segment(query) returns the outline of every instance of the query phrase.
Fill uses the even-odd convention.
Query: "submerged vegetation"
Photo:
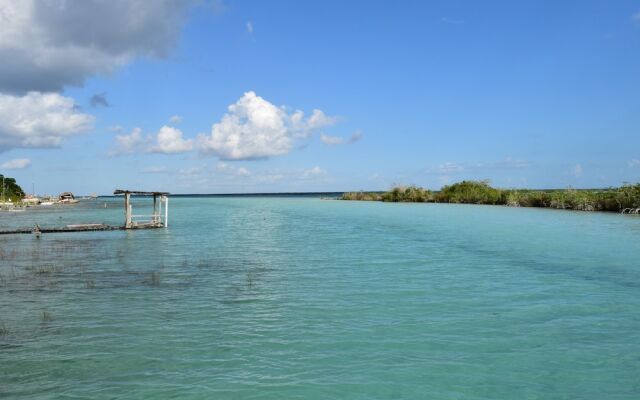
[[[387,192],[354,192],[344,193],[339,199],[344,200],[363,200],[393,202],[424,202],[504,205],[518,207],[541,207],[587,211],[606,211],[630,213],[640,213],[640,184],[627,184],[620,187],[597,190],[579,190],[575,189],[555,190],[532,190],[502,189],[491,187],[488,181],[463,181],[455,184],[444,186],[438,193],[414,186],[402,187],[396,187]]]

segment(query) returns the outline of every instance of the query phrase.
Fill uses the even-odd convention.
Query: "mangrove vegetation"
[[[493,187],[486,181],[465,181],[445,186],[439,191],[432,191],[414,186],[396,187],[386,192],[346,192],[339,199],[344,200],[379,201],[388,202],[419,202],[503,205],[515,207],[542,207],[586,211],[607,211],[639,214],[640,210],[640,183],[605,189],[580,189],[548,190],[514,189],[502,189]]]

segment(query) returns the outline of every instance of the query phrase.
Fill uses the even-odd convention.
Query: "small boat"
[[[75,204],[79,202],[71,192],[64,192],[59,195],[58,205],[59,204]]]

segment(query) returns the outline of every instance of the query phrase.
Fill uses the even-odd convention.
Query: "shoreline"
[[[590,190],[590,189],[541,190],[523,189],[502,189],[490,187],[488,181],[464,181],[445,186],[438,192],[414,186],[402,187],[396,187],[386,192],[345,192],[338,200],[355,201],[406,202],[420,203],[496,205],[511,207],[547,208],[565,210],[596,212],[614,212],[635,215],[640,214],[640,184],[628,184],[615,188]]]

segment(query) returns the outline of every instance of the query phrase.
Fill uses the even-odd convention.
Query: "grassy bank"
[[[397,202],[424,202],[504,205],[518,207],[543,207],[587,211],[640,212],[640,183],[624,185],[620,187],[597,190],[578,190],[574,189],[556,190],[532,190],[502,189],[491,187],[487,181],[464,181],[443,187],[440,191],[434,192],[426,189],[413,186],[405,187],[398,187],[386,192],[354,192],[344,193],[339,199],[344,200],[355,200]]]

